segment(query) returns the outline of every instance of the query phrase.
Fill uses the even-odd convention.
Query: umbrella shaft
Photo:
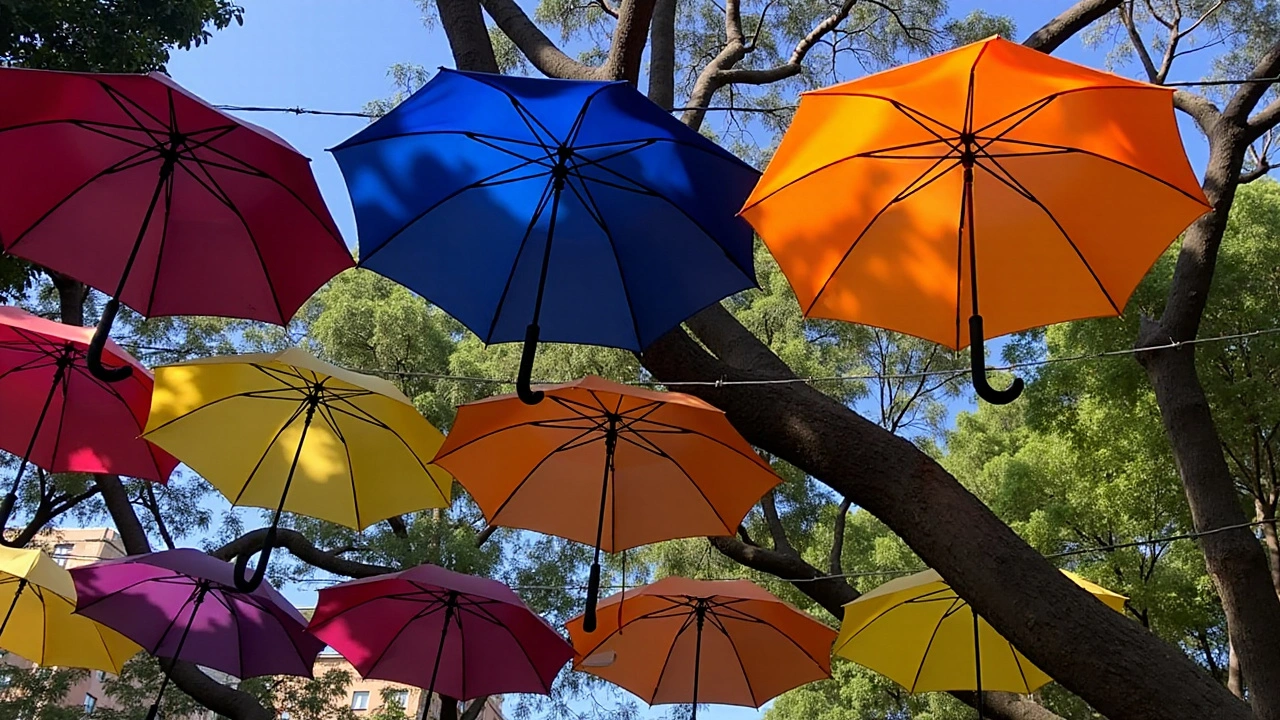
[[[20,578],[15,591],[13,599],[2,623],[0,623],[0,635],[2,635],[12,614],[16,608],[21,595],[27,584],[26,578]]]
[[[696,610],[696,627],[695,658],[692,697],[692,705],[691,720],[696,720],[699,690],[700,662],[701,648],[706,609],[703,605],[699,604]]]
[[[429,706],[436,682],[441,661],[445,647],[449,626],[454,612],[456,600],[456,593],[451,592],[446,607],[441,636],[431,678],[424,701]],[[442,708],[444,700],[442,695],[441,700]]]
[[[118,299],[123,295],[131,270],[142,245],[160,196],[164,189],[172,173],[173,168],[176,162],[176,156],[166,156],[160,169],[157,184],[142,221],[137,238],[123,269],[114,297]]]
[[[556,177],[553,181],[553,193],[546,240],[532,319],[531,325],[538,325],[539,321],[551,256],[552,246],[561,196],[565,180]]]
[[[976,690],[975,697],[978,720],[982,720],[984,716],[981,671],[981,655],[979,635],[979,618],[970,606],[970,611],[973,618],[974,644],[975,652],[975,670]]]
[[[14,495],[18,492],[22,478],[40,434],[45,418],[53,400],[64,379],[66,368],[70,363],[72,346],[68,345],[58,359],[51,387],[34,426],[27,448],[21,459],[19,467],[12,483],[10,494]],[[7,522],[7,515],[3,520]]]
[[[610,479],[614,470],[614,458],[618,434],[617,426],[620,418],[615,415],[610,415],[608,429],[606,430],[605,443],[606,452],[602,482],[602,488],[595,546],[595,562],[598,563],[608,499]]]
[[[277,527],[285,505],[287,497],[305,442],[308,429],[313,420],[318,403],[319,397],[313,395],[314,399],[309,398],[303,426],[289,471],[286,478],[280,501],[273,518],[272,527]]]
[[[158,709],[170,679],[169,675],[174,669],[179,659],[186,640],[194,622],[197,612],[209,589],[208,585],[200,584],[195,591],[193,605],[190,615],[181,635],[169,665],[168,671],[165,672],[153,707]]]
[[[971,296],[971,315],[979,315],[978,294],[977,259],[976,253],[973,190],[973,172],[971,166],[964,169],[963,198],[963,228],[968,237]]]

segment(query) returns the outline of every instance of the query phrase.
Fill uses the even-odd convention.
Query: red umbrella
[[[22,458],[8,494],[0,502],[0,528],[7,520],[28,463],[53,472],[109,473],[165,482],[179,461],[139,436],[148,416],[153,384],[152,375],[138,361],[108,340],[104,356],[109,367],[130,367],[136,369],[127,382],[109,385],[92,376],[85,363],[93,329],[61,324],[29,314],[16,307],[0,306],[0,395],[3,399],[3,419],[0,423],[0,447]]]
[[[548,694],[555,675],[573,656],[573,649],[556,630],[525,606],[511,589],[495,580],[461,574],[428,564],[400,572],[347,582],[321,590],[308,630],[350,660],[359,674],[366,679],[380,679],[427,688],[428,698],[433,690],[463,701],[489,694],[516,692]]]
[[[353,262],[319,193],[307,158],[272,133],[215,109],[161,74],[111,75],[0,68],[0,211],[0,243],[6,251],[76,279],[110,295],[92,345],[89,366],[102,380],[115,381],[129,374],[128,366],[110,377],[97,360],[121,301],[145,316],[210,315],[285,324],[314,291]]]

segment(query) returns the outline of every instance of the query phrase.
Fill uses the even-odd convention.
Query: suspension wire
[[[926,379],[936,377],[959,378],[970,374],[970,368],[945,369],[905,373],[875,373],[759,379],[677,380],[668,381],[648,380],[628,381],[622,384],[646,387],[683,387],[706,386],[714,387],[835,383],[858,381],[888,381]],[[990,371],[1009,371],[1108,358],[1133,356],[1144,353],[1180,349],[1187,346],[1243,340],[1279,334],[1280,326],[1256,330],[1180,341],[1172,341],[1162,344],[1032,360],[990,367]],[[373,375],[492,385],[514,385],[516,380],[509,378],[484,377],[379,368],[347,368],[354,372]],[[145,345],[121,339],[118,344],[133,351],[152,354],[167,353],[182,355],[191,353],[181,348]],[[539,380],[536,384],[549,384],[568,381]]]
[[[328,116],[364,118],[377,118],[378,114],[365,111],[343,111],[315,109],[298,106],[268,106],[220,104],[213,106],[219,110],[233,112],[272,113],[284,113],[297,115]],[[712,105],[704,106],[673,107],[672,112],[698,111],[703,112],[740,112],[773,114],[794,111],[799,105],[784,105],[753,107],[721,106]],[[1270,77],[1190,81],[1179,81],[1159,83],[1164,87],[1202,87],[1253,84],[1257,83],[1268,84],[1280,82],[1280,76],[1268,76]]]

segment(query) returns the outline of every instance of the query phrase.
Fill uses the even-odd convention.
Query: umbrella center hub
[[[556,149],[555,156],[555,163],[551,170],[551,174],[554,181],[558,187],[562,187],[569,173],[569,168],[568,163],[573,154],[572,148],[561,146]]]
[[[965,169],[973,167],[976,160],[977,150],[978,152],[976,137],[975,133],[961,133],[959,137],[961,146],[960,155],[960,163]]]

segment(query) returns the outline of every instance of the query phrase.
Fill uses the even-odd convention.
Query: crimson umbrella
[[[215,109],[161,74],[133,75],[93,74],[0,68],[0,216],[0,244],[5,250],[110,294],[90,350],[89,367],[101,379],[117,382],[132,371],[127,365],[107,372],[98,359],[121,302],[146,316],[203,315],[259,320],[284,325],[317,288],[353,262],[319,193],[307,159],[275,134]]]
[[[460,700],[508,692],[548,694],[555,675],[573,656],[573,649],[559,633],[527,607],[510,588],[495,580],[461,574],[431,565],[421,565],[404,571],[351,581],[320,590],[318,604],[307,629],[345,657],[363,678],[385,680],[426,688],[428,701],[433,690]]]
[[[178,463],[175,458],[140,437],[148,415],[153,385],[152,375],[139,362],[110,341],[104,353],[108,366],[135,368],[128,382],[108,385],[91,374],[85,361],[93,329],[56,323],[11,306],[0,306],[0,395],[3,399],[3,418],[0,422],[0,448],[22,458],[8,493],[0,501],[0,528],[7,522],[28,463],[52,472],[108,473],[165,482]]]
[[[232,565],[194,549],[178,549],[103,561],[70,570],[77,594],[77,613],[99,622],[138,643],[153,656],[172,659],[171,667],[180,659],[228,673],[241,679],[267,675],[293,675],[311,678],[313,665],[325,643],[305,633],[306,620],[267,582],[248,593],[236,591]],[[154,719],[168,682],[167,674],[146,719]]]

